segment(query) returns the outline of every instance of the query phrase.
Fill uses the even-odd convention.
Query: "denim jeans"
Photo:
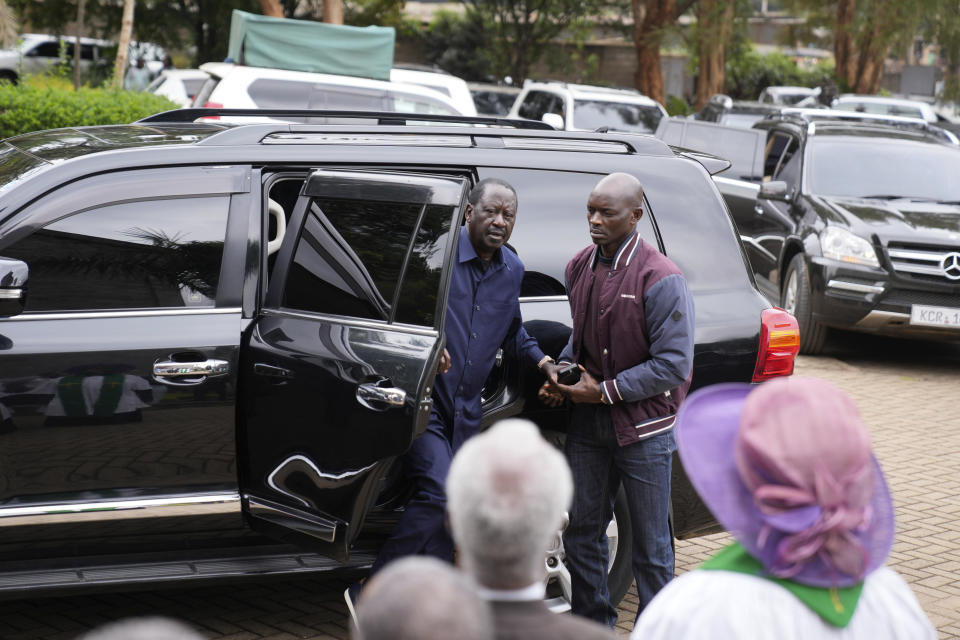
[[[612,516],[613,502],[622,482],[627,497],[632,525],[632,540],[619,539],[619,545],[632,544],[632,567],[639,598],[638,615],[655,595],[674,576],[674,558],[669,521],[671,466],[675,446],[672,430],[623,447],[618,446],[609,407],[602,405],[576,405],[573,410],[565,446],[565,452],[573,474],[574,496],[569,525],[564,534],[564,542],[572,584],[572,609],[574,613],[613,627],[617,619],[617,611],[610,601],[607,579],[608,555],[606,528]]]

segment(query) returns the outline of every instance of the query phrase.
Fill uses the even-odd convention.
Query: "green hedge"
[[[27,82],[14,85],[0,81],[0,139],[38,130],[66,127],[128,123],[158,112],[178,108],[177,104],[155,94],[112,89],[82,88],[76,91],[68,85],[50,82]]]

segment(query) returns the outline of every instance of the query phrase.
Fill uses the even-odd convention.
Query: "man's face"
[[[634,229],[642,214],[642,210],[635,199],[625,194],[622,190],[601,184],[591,192],[587,205],[589,230],[592,241],[599,246],[605,257],[611,257]]]
[[[485,187],[482,196],[476,205],[468,205],[465,213],[468,235],[475,250],[481,258],[488,259],[504,244],[509,240],[515,222],[517,210],[517,200],[512,191],[501,185],[489,184]]]

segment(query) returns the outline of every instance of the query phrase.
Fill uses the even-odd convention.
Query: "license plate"
[[[940,327],[955,327],[960,328],[960,308],[941,307],[920,305],[912,305],[911,310],[910,324],[914,325]]]

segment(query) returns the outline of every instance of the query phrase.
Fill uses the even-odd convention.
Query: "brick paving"
[[[897,540],[889,563],[907,580],[944,640],[960,638],[960,445],[960,347],[849,336],[828,356],[799,358],[797,374],[826,378],[848,391],[857,402],[874,438],[874,447],[890,483],[897,514]],[[52,598],[0,602],[0,640],[72,640],[84,631],[114,618],[149,614],[172,616],[188,622],[205,637],[220,640],[346,639],[349,634],[341,592],[357,574],[351,571],[311,578],[252,580],[200,587],[115,592]],[[677,543],[677,572],[682,573],[696,567],[730,540],[725,533]],[[636,593],[632,589],[622,604],[618,634],[628,635],[637,607]]]

